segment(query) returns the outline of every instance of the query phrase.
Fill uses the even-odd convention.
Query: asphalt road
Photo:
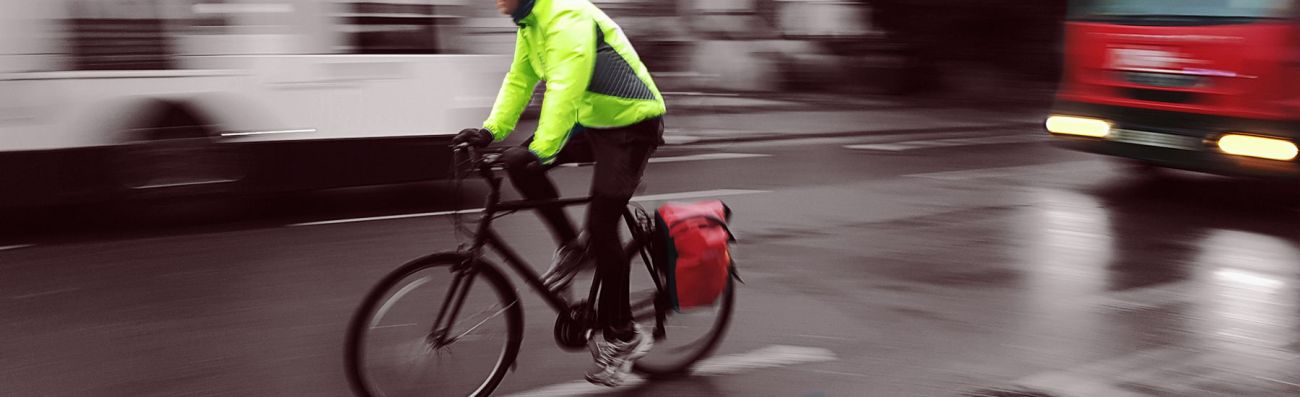
[[[733,208],[739,265],[744,277],[734,324],[706,374],[609,390],[580,385],[589,355],[563,352],[550,339],[553,316],[525,289],[527,332],[518,367],[499,388],[499,395],[760,396],[1300,396],[1300,188],[1174,172],[1151,173],[1110,159],[1054,148],[1029,129],[870,136],[664,147],[650,167],[641,195],[720,196]],[[451,217],[436,213],[456,208],[451,184],[438,183],[405,187],[356,189],[294,196],[254,215],[200,225],[127,226],[110,220],[78,220],[6,235],[0,247],[0,396],[350,396],[342,370],[343,335],[348,318],[370,285],[395,266],[426,253],[456,247]],[[500,231],[529,258],[549,259],[552,244],[532,214],[519,214],[502,221]],[[553,172],[565,195],[584,194],[591,169],[573,166]],[[469,183],[460,198],[465,208],[475,208],[483,187]]]

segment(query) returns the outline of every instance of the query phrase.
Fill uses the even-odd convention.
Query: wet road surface
[[[563,352],[550,339],[553,314],[524,289],[526,333],[517,371],[508,375],[498,395],[541,395],[822,396],[1300,396],[1300,187],[1173,172],[1152,174],[1110,159],[1054,148],[1027,129],[871,136],[665,147],[649,169],[641,196],[721,197],[733,208],[739,265],[745,279],[732,328],[706,371],[681,380],[648,382],[611,391],[581,385],[589,355]],[[99,218],[7,233],[0,243],[0,396],[349,395],[341,361],[346,320],[370,285],[398,264],[464,242],[452,237],[453,186],[436,184],[306,194],[283,199],[256,215],[202,226],[130,226]],[[501,221],[498,228],[527,258],[548,259],[553,245],[532,214],[519,214]],[[553,173],[564,195],[583,195],[591,169],[567,166]],[[462,194],[466,207],[476,207],[483,187],[471,184]]]

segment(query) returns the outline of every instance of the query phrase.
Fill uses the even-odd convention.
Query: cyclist
[[[548,288],[565,289],[589,255],[594,258],[602,281],[597,314],[603,323],[589,342],[596,365],[585,377],[589,382],[609,386],[620,385],[636,360],[650,349],[653,338],[633,321],[629,303],[629,263],[623,252],[617,228],[621,214],[640,182],[647,160],[662,142],[663,118],[666,108],[659,91],[620,27],[588,0],[496,0],[499,11],[512,17],[518,28],[514,58],[490,114],[481,127],[460,131],[454,142],[482,146],[503,140],[512,132],[538,81],[547,83],[538,127],[526,147],[510,148],[500,156],[510,179],[524,197],[531,200],[558,198],[558,192],[544,172],[559,163],[567,143],[578,133],[588,139],[595,163],[591,191],[593,198],[587,213],[585,235],[579,236],[561,207],[538,210],[560,245],[555,262],[543,277]]]

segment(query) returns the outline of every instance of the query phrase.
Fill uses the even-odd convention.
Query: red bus
[[[1297,144],[1300,139],[1300,4],[1293,0],[1085,0],[1072,3],[1066,26],[1065,67],[1054,110],[1045,125],[1057,143],[1068,148],[1128,158],[1145,164],[1238,176],[1300,178]]]

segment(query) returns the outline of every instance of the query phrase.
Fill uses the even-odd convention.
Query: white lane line
[[[699,362],[691,374],[695,376],[716,376],[736,374],[752,370],[788,366],[799,364],[833,361],[837,359],[834,353],[826,349],[807,347],[774,345],[747,353],[716,357]],[[617,388],[610,388],[592,385],[584,381],[577,381],[549,386],[509,395],[509,397],[551,397],[606,393],[613,391],[632,389],[646,381],[636,376]]]
[[[698,161],[721,160],[769,157],[772,155],[764,154],[738,153],[707,153],[702,154],[679,156],[653,157],[648,160],[649,163],[664,163],[679,162]],[[569,167],[573,168],[589,166],[595,163],[568,163],[559,165],[562,167]]]
[[[14,250],[18,249],[27,248],[35,246],[34,244],[18,244],[20,245],[0,246],[0,251],[10,250]]]
[[[1045,164],[1020,166],[987,168],[953,171],[914,174],[904,175],[904,177],[932,179],[954,181],[987,178],[1009,177],[1026,174],[1064,171],[1073,170],[1100,171],[1107,165],[1103,162],[1092,160],[1075,161]]]
[[[1035,134],[1031,135],[1021,134],[1017,135],[1009,135],[966,138],[909,141],[888,143],[845,145],[844,148],[858,150],[901,151],[946,147],[971,146],[999,144],[1026,143],[1044,141],[1049,140],[1048,136]]]
[[[314,133],[318,131],[315,129],[296,129],[294,130],[283,130],[261,131],[253,131],[231,132],[222,133],[221,136],[226,137],[251,136],[260,135],[290,134],[301,133]]]
[[[457,214],[470,214],[483,212],[482,208],[454,211],[445,211],[369,217],[331,220],[289,224],[288,227],[313,226],[377,221],[402,219],[443,216]],[[641,196],[632,197],[631,201],[657,201],[729,196],[771,192],[759,190],[724,189],[710,190]]]
[[[680,91],[682,92],[670,91],[661,92],[662,95],[671,96],[698,96],[721,97],[740,97],[740,94],[734,93],[710,92]],[[683,76],[692,77],[705,76],[701,74],[690,72],[661,72],[653,74],[655,77],[672,76]]]
[[[1242,366],[1240,352],[1169,347],[1144,350],[1128,355],[1087,364],[1065,370],[1042,372],[1013,382],[1016,386],[1061,397],[1086,397],[1099,396],[1142,397],[1151,395],[1137,391],[1156,389],[1168,395],[1187,395],[1194,391],[1200,391],[1206,379],[1214,379],[1217,383],[1240,385],[1257,384],[1261,381],[1294,387],[1297,383],[1277,378],[1276,376],[1294,373],[1295,362],[1300,359],[1300,355],[1277,348],[1251,355],[1249,365]],[[1287,368],[1280,371],[1276,368]]]
[[[700,141],[702,138],[696,136],[682,135],[664,135],[664,140],[666,145],[679,145],[692,143]]]
[[[760,190],[726,189],[712,190],[689,192],[662,194],[632,197],[632,201],[655,201],[674,200],[698,198],[717,197],[740,195],[764,193],[770,193],[770,191]]]
[[[710,153],[706,154],[702,154],[681,156],[657,157],[649,159],[649,163],[663,163],[676,162],[697,161],[718,160],[733,159],[752,158],[769,157],[772,155],[764,154],[736,153]]]
[[[1172,363],[1189,362],[1197,357],[1198,353],[1190,350],[1171,348],[1159,348],[1141,351],[1125,356],[1095,362],[1064,370],[1044,372],[1016,380],[1013,384],[1033,390],[1050,393],[1055,396],[1070,397],[1105,396],[1127,397],[1145,395],[1119,388],[1119,384],[1151,378]]]
[[[849,341],[858,340],[858,339],[842,337],[828,336],[817,335],[807,334],[798,334],[793,336],[804,338],[815,339],[827,340],[844,341]]]
[[[749,148],[780,147],[785,149],[792,145],[831,145],[836,146],[897,143],[902,141],[929,140],[937,140],[959,138],[973,138],[988,137],[989,131],[936,133],[932,132],[918,133],[893,133],[877,135],[863,136],[819,137],[803,137],[798,139],[769,141],[758,141],[744,143],[744,147]],[[706,143],[694,147],[701,150],[734,150],[739,145],[734,142],[720,142],[718,143]],[[997,131],[997,133],[1004,134],[1011,133],[1007,131]]]
[[[44,296],[52,295],[77,291],[81,289],[77,287],[73,287],[69,288],[65,288],[22,295],[12,296],[9,298],[16,300],[27,299]]]

